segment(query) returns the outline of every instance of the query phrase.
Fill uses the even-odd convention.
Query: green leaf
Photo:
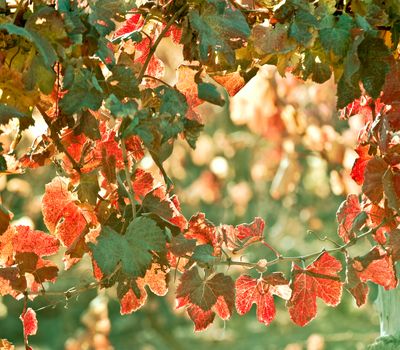
[[[177,292],[177,298],[189,298],[189,301],[204,310],[210,310],[214,306],[217,301],[218,297],[224,297],[227,306],[230,310],[233,309],[234,303],[234,283],[231,277],[220,273],[214,275],[207,278],[201,278],[196,267],[195,267],[190,270],[185,271],[181,279],[181,283],[178,287]]]
[[[213,84],[202,82],[198,84],[198,97],[201,99],[211,103],[219,106],[223,106],[225,104],[225,100],[217,89]]]
[[[212,246],[208,244],[203,244],[205,245],[199,245],[195,247],[193,254],[190,259],[189,264],[191,264],[195,262],[206,265],[213,265],[218,259],[217,257],[213,256],[214,249]]]
[[[106,81],[108,89],[113,94],[120,99],[127,97],[133,98],[135,97],[139,97],[139,85],[135,75],[132,69],[125,65],[119,64],[114,66],[111,70],[112,74]]]
[[[69,89],[68,93],[64,95],[59,104],[62,111],[66,114],[71,115],[86,108],[94,110],[98,110],[101,106],[103,99],[103,92],[97,81],[96,77],[87,69],[76,70],[72,87]]]
[[[320,26],[320,40],[324,49],[329,53],[331,50],[336,55],[340,57],[344,57],[349,47],[351,36],[350,32],[353,27],[353,19],[346,14],[342,14],[337,20],[337,17],[332,15],[327,16],[321,21]]]
[[[24,38],[33,43],[42,57],[44,63],[46,67],[51,68],[55,63],[57,59],[57,56],[55,51],[49,42],[42,36],[37,33],[15,25],[11,23],[4,24],[0,24],[0,30],[7,30],[9,34],[12,34],[24,37]]]
[[[31,116],[26,114],[19,111],[15,108],[4,104],[0,104],[0,125],[5,124],[7,124],[10,120],[14,118],[18,118],[20,121],[20,127],[23,129],[27,127],[32,124],[33,120]]]
[[[326,58],[323,52],[321,52],[310,50],[306,50],[304,55],[303,64],[299,67],[299,71],[302,72],[302,77],[305,81],[310,75],[312,78],[312,80],[318,83],[322,83],[328,80],[331,76],[331,69],[329,65],[324,62],[326,62]]]
[[[252,30],[252,39],[256,52],[262,55],[269,54],[286,53],[291,51],[295,49],[296,43],[293,39],[288,39],[288,26],[285,24],[277,23],[274,27],[262,24],[254,26]]]
[[[388,61],[390,54],[389,50],[382,39],[368,35],[363,41],[358,48],[358,54],[360,62],[360,77],[364,87],[368,94],[373,98],[378,98],[380,94],[385,81],[386,75],[390,69]]]
[[[107,99],[105,102],[105,107],[110,110],[111,114],[116,117],[120,117],[123,118],[135,115],[138,107],[136,102],[134,101],[129,101],[125,103],[121,102],[114,94],[111,94]]]
[[[169,247],[170,251],[176,256],[181,257],[187,256],[186,255],[193,252],[196,246],[196,240],[194,239],[189,239],[185,238],[183,234],[179,233],[178,235],[171,238],[171,242]]]
[[[24,78],[24,81],[28,90],[33,90],[37,84],[40,90],[45,94],[49,94],[52,92],[56,78],[56,74],[53,69],[48,69],[45,65],[41,56],[35,56],[33,59],[28,71]]]
[[[150,266],[152,262],[152,251],[157,252],[163,252],[165,249],[165,237],[162,231],[153,220],[142,216],[135,219],[130,223],[126,231],[125,235],[121,235],[109,227],[103,227],[103,228],[96,244],[89,243],[89,248],[93,251],[93,256],[102,271],[106,274],[110,274],[115,271],[120,262],[122,272],[131,277],[143,277]]]
[[[98,182],[97,170],[90,173],[84,173],[80,175],[80,180],[77,192],[79,200],[83,203],[87,202],[92,205],[96,205],[98,193],[100,189]]]
[[[297,40],[297,42],[305,46],[306,46],[312,38],[311,28],[317,28],[318,22],[316,18],[315,18],[313,14],[308,11],[301,9],[297,10],[293,21],[290,25],[289,30],[289,36]]]
[[[195,120],[191,120],[186,118],[184,120],[184,136],[186,140],[192,149],[195,149],[197,140],[199,137],[204,127],[205,126],[201,124]]]
[[[94,26],[100,35],[105,36],[111,33],[116,28],[114,19],[122,21],[126,12],[136,7],[136,2],[131,0],[130,1],[118,0],[96,0],[94,1],[90,1],[90,9],[89,20],[90,24]]]
[[[168,220],[172,218],[173,214],[173,212],[169,204],[165,201],[156,196],[152,193],[148,193],[144,198],[142,202],[142,206],[145,211],[149,213],[149,212],[157,214],[159,216]]]
[[[78,118],[76,126],[74,129],[74,133],[77,135],[82,134],[82,133],[92,140],[97,140],[101,138],[99,127],[99,121],[88,111],[82,111],[82,113],[78,114]]]
[[[216,51],[222,53],[225,57],[229,64],[234,64],[235,58],[234,49],[241,47],[250,34],[250,29],[244,17],[240,11],[230,7],[225,0],[208,0],[201,12],[197,10],[193,10],[189,12],[189,20],[192,27],[199,35],[199,55],[201,61],[206,62],[209,60],[209,56]]]
[[[359,85],[359,72],[361,63],[358,54],[358,49],[361,43],[364,39],[364,35],[358,35],[353,41],[349,50],[343,62],[344,71],[338,83],[338,87],[337,92],[338,96],[337,107],[338,109],[346,107],[350,103],[361,96],[361,91]]]
[[[181,93],[175,89],[172,89],[164,86],[160,86],[155,90],[161,99],[160,113],[164,113],[172,115],[178,115],[182,116],[182,117],[186,115],[188,109],[188,105],[185,96]]]

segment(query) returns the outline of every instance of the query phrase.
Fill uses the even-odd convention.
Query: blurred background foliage
[[[335,87],[332,81],[319,85],[300,81],[290,75],[282,79],[273,67],[264,67],[240,92],[221,108],[208,105],[197,107],[206,125],[194,151],[182,142],[177,142],[172,156],[164,165],[175,184],[175,191],[180,198],[184,214],[188,217],[200,211],[206,213],[207,218],[215,223],[237,224],[252,221],[256,215],[266,219],[265,240],[285,255],[300,255],[318,251],[333,244],[330,240],[337,241],[335,212],[347,193],[359,193],[359,189],[348,174],[356,156],[353,150],[359,130],[363,123],[362,116],[356,116],[347,122],[340,119],[335,110]],[[277,300],[278,311],[276,320],[267,328],[256,320],[254,306],[251,313],[241,317],[236,315],[229,322],[217,321],[205,332],[194,334],[192,325],[184,312],[175,310],[174,301],[175,277],[173,271],[170,277],[170,290],[166,298],[152,296],[145,307],[130,316],[119,316],[119,305],[114,291],[87,291],[74,298],[67,300],[61,296],[40,296],[32,303],[39,320],[39,332],[30,341],[34,349],[97,349],[136,349],[140,350],[167,349],[260,349],[310,350],[363,349],[378,336],[379,326],[378,316],[373,306],[375,291],[371,284],[370,303],[358,310],[349,293],[345,292],[342,303],[335,310],[319,303],[317,319],[305,328],[296,327],[290,320],[282,300]],[[2,201],[14,214],[14,221],[46,230],[41,218],[40,204],[45,185],[55,175],[56,167],[47,166],[19,175],[1,176],[0,183]],[[22,349],[22,327],[15,315],[20,313],[22,305],[8,296],[0,300],[0,338],[7,338]],[[66,290],[74,286],[83,287],[92,280],[90,261],[83,261],[69,271],[63,272],[58,281],[57,290]],[[272,259],[275,255],[264,246],[255,245],[244,254],[243,260]],[[35,127],[30,129],[30,135],[24,139],[22,146],[28,148],[33,140],[47,130],[38,118]],[[175,73],[174,62],[167,62],[169,66],[165,80],[174,85]],[[141,161],[141,167],[158,173],[149,155]],[[171,56],[171,43],[167,42],[160,50],[159,57],[166,59]],[[0,137],[4,145],[11,141],[9,126]],[[367,241],[351,249],[366,252]],[[290,264],[279,265],[280,270],[289,272]],[[239,275],[241,269],[231,267],[231,273]],[[59,255],[56,263],[63,264]]]

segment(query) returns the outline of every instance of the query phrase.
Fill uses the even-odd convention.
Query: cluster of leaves
[[[0,125],[17,118],[19,125],[12,147],[3,151],[0,160],[0,171],[9,174],[54,163],[59,173],[46,187],[42,202],[43,220],[50,234],[12,223],[12,214],[0,206],[0,294],[24,299],[22,319],[27,349],[29,336],[37,332],[35,312],[27,306],[29,299],[46,292],[45,282],[56,282],[58,267],[45,257],[58,253],[60,245],[65,247],[64,266],[68,270],[87,254],[92,261],[96,288],[116,287],[122,314],[131,313],[144,305],[147,298],[146,286],[160,297],[167,294],[170,270],[182,272],[176,296],[178,308],[185,307],[197,330],[207,329],[217,315],[225,320],[230,318],[235,308],[239,314],[246,314],[256,303],[258,320],[268,326],[275,316],[274,294],[286,300],[291,319],[302,327],[317,315],[317,297],[332,307],[339,304],[344,287],[351,292],[359,305],[365,304],[369,280],[388,289],[398,286],[394,264],[400,257],[399,205],[400,201],[399,144],[399,65],[397,58],[400,10],[397,1],[357,3],[346,7],[334,0],[289,0],[270,8],[262,0],[251,6],[239,2],[222,0],[172,1],[68,1],[20,1],[17,9],[7,10],[0,18]],[[338,105],[344,119],[362,113],[366,124],[360,135],[352,177],[362,186],[363,196],[350,195],[337,211],[338,233],[344,243],[330,250],[289,258],[279,253],[264,240],[264,221],[257,217],[252,223],[235,226],[210,223],[201,212],[186,220],[163,163],[171,154],[175,140],[181,136],[193,149],[203,125],[198,107],[206,102],[222,106],[225,102],[222,86],[233,97],[262,65],[267,63],[276,65],[283,76],[288,70],[303,79],[311,78],[318,83],[328,80],[333,72],[338,85]],[[157,56],[158,44],[168,36],[181,49],[183,58],[173,85],[164,81],[164,63]],[[39,137],[29,151],[16,150],[23,133],[34,121],[35,112],[48,124],[48,133]],[[244,262],[231,258],[258,243],[264,244],[277,255],[272,261]],[[372,236],[374,247],[364,256],[351,256],[347,248],[366,236]],[[163,177],[163,183],[158,183],[152,174],[139,167],[145,152],[153,159]],[[235,279],[219,271],[220,267],[234,265],[254,269],[254,275],[243,274]],[[292,261],[290,280],[279,272],[269,273],[268,266]],[[346,264],[345,274],[341,262],[332,253],[342,254]]]

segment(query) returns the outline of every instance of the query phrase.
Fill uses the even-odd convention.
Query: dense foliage
[[[47,282],[55,283],[59,272],[56,264],[47,258],[65,247],[64,266],[67,270],[89,254],[96,282],[62,293],[67,299],[87,289],[116,287],[122,314],[132,313],[142,307],[147,299],[146,285],[155,295],[166,295],[171,273],[182,272],[176,294],[178,308],[184,307],[198,330],[206,329],[217,315],[224,320],[229,319],[234,311],[244,315],[256,303],[258,320],[268,326],[275,316],[274,295],[286,300],[291,320],[302,327],[316,317],[318,297],[331,306],[339,305],[344,287],[350,291],[360,306],[366,302],[369,280],[388,289],[398,286],[394,262],[400,259],[400,233],[398,229],[400,197],[399,142],[399,88],[400,66],[397,49],[400,32],[400,6],[397,1],[344,2],[331,0],[311,2],[305,0],[240,2],[221,0],[159,1],[33,1],[0,2],[0,104],[0,124],[9,125],[19,120],[13,143],[1,152],[0,167],[3,174],[18,174],[29,168],[36,168],[53,163],[59,175],[46,185],[42,202],[43,220],[50,234],[12,223],[12,214],[2,205],[0,213],[0,294],[23,299],[22,321],[27,349],[29,337],[37,332],[36,314],[29,306],[30,299],[46,294]],[[203,127],[203,120],[198,110],[205,102],[222,106],[250,80],[264,64],[276,65],[281,75],[288,73],[323,84],[333,75],[337,85],[337,104],[343,119],[362,114],[364,122],[356,150],[359,156],[350,175],[362,188],[363,196],[349,195],[337,211],[338,233],[343,242],[332,249],[290,257],[275,249],[264,236],[264,220],[258,217],[246,225],[212,224],[202,212],[186,220],[163,163],[171,156],[176,138],[183,138],[193,149]],[[181,49],[184,60],[177,69],[177,79],[173,86],[163,80],[165,68],[157,53],[158,45],[167,38]],[[49,128],[27,151],[18,148],[25,131],[37,121],[38,113]],[[239,258],[255,244],[262,244],[276,255],[274,259],[249,262]],[[347,249],[365,237],[372,237],[373,247],[364,256],[352,256]],[[139,166],[146,153],[151,157],[162,175],[163,183],[156,181],[154,175]],[[257,273],[246,272],[234,279],[220,267],[241,266]],[[272,265],[293,263],[290,276],[268,270]]]

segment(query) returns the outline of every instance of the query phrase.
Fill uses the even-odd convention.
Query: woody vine
[[[177,305],[185,308],[197,331],[207,328],[217,316],[227,321],[235,310],[244,315],[256,303],[258,320],[268,326],[275,316],[274,295],[287,300],[288,311],[294,323],[304,326],[317,315],[317,297],[332,307],[339,304],[343,289],[349,290],[359,306],[366,302],[369,280],[391,290],[398,285],[394,263],[400,259],[399,203],[400,199],[399,139],[400,69],[397,50],[400,36],[400,7],[396,0],[372,5],[359,2],[290,0],[281,2],[208,0],[176,1],[69,1],[6,1],[0,11],[0,124],[7,125],[12,119],[20,122],[12,145],[1,152],[0,169],[3,174],[16,174],[53,163],[59,174],[46,186],[42,202],[42,214],[48,233],[12,224],[12,214],[2,205],[0,213],[0,294],[23,299],[21,317],[27,350],[29,337],[37,332],[36,314],[29,306],[30,300],[41,295],[58,295],[69,298],[88,289],[116,287],[122,314],[132,313],[144,305],[147,298],[146,286],[155,294],[162,296],[168,291],[168,275],[178,272]],[[226,103],[221,87],[232,97],[249,81],[264,64],[275,64],[282,76],[289,72],[302,79],[323,83],[333,76],[337,84],[337,107],[345,119],[362,113],[365,124],[359,135],[356,160],[350,176],[362,187],[363,196],[349,195],[337,211],[338,233],[343,242],[332,248],[293,257],[277,251],[264,236],[264,220],[258,217],[251,223],[234,226],[226,224],[214,225],[200,212],[187,220],[183,215],[171,181],[162,164],[171,155],[176,138],[183,138],[193,149],[204,124],[196,109],[205,102],[221,106]],[[65,291],[48,291],[46,282],[57,283],[57,265],[45,258],[57,253],[61,246],[66,247],[63,266],[68,270],[86,255],[91,257],[95,282]],[[157,56],[158,45],[167,37],[182,48],[184,60],[177,72],[177,82],[173,86],[163,80],[165,66]],[[48,126],[47,133],[38,138],[29,150],[20,150],[19,145],[26,129],[35,124],[34,113],[39,114]],[[254,244],[263,244],[276,255],[275,260],[241,261],[240,256]],[[156,183],[151,173],[141,169],[140,162],[146,152],[151,156],[163,177],[164,183]],[[373,247],[362,256],[352,256],[347,249],[365,237],[372,237]],[[268,266],[292,262],[290,277],[279,272],[269,273]],[[234,279],[219,266],[243,266],[244,273]],[[259,278],[251,277],[246,270],[259,272]]]

